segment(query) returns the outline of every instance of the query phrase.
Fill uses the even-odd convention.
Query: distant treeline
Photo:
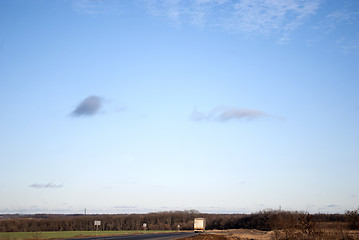
[[[146,223],[146,230],[177,230],[179,225],[181,230],[192,230],[194,217],[202,217],[206,218],[206,229],[240,229],[238,228],[265,230],[275,230],[287,228],[291,226],[310,229],[313,224],[339,224],[347,229],[359,229],[359,218],[358,211],[349,211],[345,214],[310,214],[299,212],[277,211],[263,211],[251,214],[210,214],[200,213],[191,209],[190,211],[177,211],[142,214],[91,215],[58,215],[46,214],[24,215],[0,215],[0,232],[26,232],[49,231],[79,231],[94,230],[94,220],[102,221],[99,230],[143,230],[143,224]]]

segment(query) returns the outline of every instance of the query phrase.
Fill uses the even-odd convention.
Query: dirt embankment
[[[194,236],[194,237],[186,238],[182,238],[179,240],[227,240],[227,238],[225,236],[216,234],[209,234],[205,233],[207,234],[202,234]]]
[[[186,238],[180,240],[240,240],[270,240],[271,238],[271,232],[268,232],[256,230],[243,229],[239,229],[237,230],[231,230],[219,231],[213,230],[215,231],[210,231],[207,233],[201,234],[191,238]]]
[[[310,235],[306,235],[297,231],[287,232],[285,230],[279,231],[263,231],[247,229],[236,229],[234,230],[215,230],[204,233],[191,238],[185,238],[180,240],[267,240],[296,239],[305,239],[332,240],[336,240],[340,239],[347,240],[359,240],[359,231],[337,231],[334,229],[325,230],[313,233]]]

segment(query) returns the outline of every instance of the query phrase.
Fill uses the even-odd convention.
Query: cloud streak
[[[81,102],[78,105],[72,112],[71,115],[75,117],[86,116],[92,116],[98,113],[102,106],[103,99],[97,96],[90,96],[86,98]]]
[[[45,184],[41,184],[36,183],[32,184],[28,187],[39,189],[54,189],[61,188],[64,186],[62,185],[58,185],[50,183]]]
[[[232,120],[252,120],[260,118],[268,117],[272,116],[268,114],[257,110],[232,108],[224,106],[219,106],[207,113],[201,112],[196,109],[195,108],[191,115],[191,119],[195,121],[203,121],[201,120],[213,121],[226,122]]]
[[[289,34],[298,27],[303,24],[303,20],[307,17],[314,14],[320,5],[320,0],[260,0],[256,1],[248,0],[235,1],[225,0],[199,0],[187,1],[175,0],[171,1],[165,0],[145,0],[148,12],[154,16],[167,18],[178,24],[191,24],[203,27],[208,25],[210,26],[221,27],[233,31],[243,33],[255,33],[263,35],[281,34],[285,38],[289,38]]]

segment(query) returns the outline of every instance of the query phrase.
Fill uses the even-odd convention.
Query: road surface
[[[179,232],[175,233],[168,233],[148,234],[127,235],[113,236],[92,237],[80,238],[72,238],[68,240],[167,240],[178,239],[182,238],[195,236],[197,233],[189,232]]]

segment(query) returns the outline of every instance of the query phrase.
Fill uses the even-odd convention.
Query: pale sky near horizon
[[[140,213],[192,209],[213,213],[248,213],[266,209],[277,209],[334,213],[340,213],[359,208],[359,1],[314,0],[84,0],[0,0],[0,213],[82,213],[86,207],[88,213]]]

